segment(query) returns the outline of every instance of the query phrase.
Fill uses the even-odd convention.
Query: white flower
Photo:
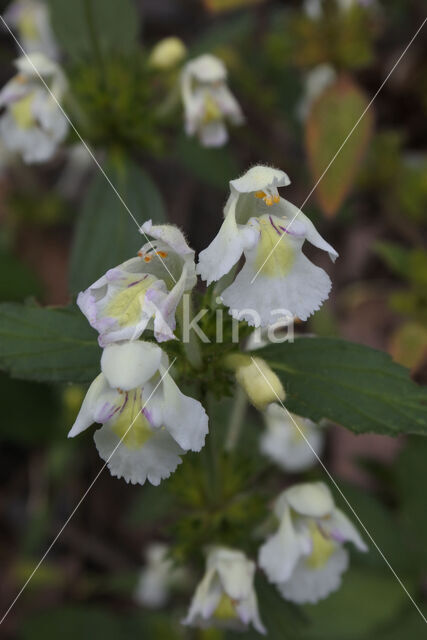
[[[144,245],[135,257],[110,270],[85,291],[80,293],[77,299],[78,305],[91,324],[99,333],[99,342],[101,346],[118,341],[138,338],[146,328],[153,329],[156,339],[160,342],[174,338],[176,308],[185,292],[191,290],[196,282],[194,252],[187,244],[181,231],[173,225],[154,225],[149,221],[142,225],[141,232],[152,236],[155,240]]]
[[[304,79],[304,95],[297,107],[297,115],[302,121],[306,120],[310,112],[312,106],[317,99],[327,88],[333,84],[337,76],[335,71],[331,65],[327,64],[318,65],[307,73]]]
[[[245,554],[239,551],[222,547],[215,547],[210,550],[208,554],[205,574],[198,586],[192,600],[187,616],[183,622],[185,624],[204,628],[214,626],[239,630],[247,628],[251,623],[258,632],[265,634],[266,632],[259,615],[256,594],[254,588],[255,563],[246,558]]]
[[[151,67],[158,70],[165,71],[175,67],[185,58],[187,51],[185,45],[179,37],[168,37],[159,41],[153,48],[150,54],[148,62]]]
[[[323,15],[323,9],[322,0],[305,0],[304,2],[303,9],[307,16],[314,20],[320,19]],[[355,5],[359,5],[363,7],[368,7],[376,5],[376,0],[336,0],[337,6],[339,10],[343,11],[347,11]]]
[[[304,320],[320,307],[329,294],[331,282],[327,274],[320,268],[312,264],[301,250],[305,240],[328,252],[333,261],[339,255],[320,235],[308,217],[296,207],[279,196],[278,187],[287,186],[290,182],[288,176],[282,171],[266,166],[255,166],[247,171],[243,176],[230,182],[231,193],[224,209],[224,221],[216,237],[206,249],[200,253],[197,271],[208,284],[230,272],[244,253],[246,260],[244,266],[235,278],[233,283],[222,292],[221,299],[228,306],[233,317],[245,320],[252,326],[270,326],[290,314]]]
[[[342,574],[348,567],[348,552],[343,546],[344,542],[351,541],[359,551],[366,551],[367,548],[358,531],[344,513],[336,507],[329,489],[323,482],[317,482],[297,485],[286,490],[280,495],[275,504],[274,512],[279,521],[278,531],[266,541],[259,551],[259,563],[266,573],[269,580],[276,584],[283,597],[296,603],[317,602],[339,588]]]
[[[203,447],[208,428],[208,419],[205,411],[198,401],[184,395],[167,372],[168,358],[156,344],[138,341],[110,345],[104,350],[101,360],[101,373],[90,386],[69,436],[74,437],[95,422],[104,425],[94,433],[95,444],[102,459],[107,461],[111,474],[134,484],[143,484],[147,480],[157,486],[162,479],[169,477],[181,462],[181,455],[189,450],[198,451]]]
[[[184,584],[187,580],[187,574],[184,568],[174,566],[172,559],[168,556],[169,548],[166,544],[158,543],[152,543],[147,547],[145,555],[146,561],[146,565],[141,572],[135,594],[135,599],[138,603],[151,608],[159,608],[165,605],[169,598],[171,589]]]
[[[240,106],[226,85],[227,72],[225,66],[221,60],[211,54],[204,54],[190,61],[185,65],[181,77],[181,90],[185,113],[185,127],[187,135],[192,136],[196,134],[204,147],[218,147],[224,145],[229,140],[225,121],[235,125],[243,124],[244,119]]]
[[[57,58],[58,54],[58,49],[56,41],[50,25],[49,13],[46,2],[37,0],[15,0],[7,9],[5,13],[5,20],[8,25],[17,30],[20,43],[27,54],[38,53],[42,53],[51,58]]]
[[[265,432],[261,435],[260,445],[261,451],[285,471],[294,472],[306,470],[315,464],[323,448],[324,438],[322,431],[315,423],[308,419],[292,414],[288,414],[279,404],[275,403],[268,406],[263,415],[266,427]],[[295,425],[290,416],[291,416],[298,426],[299,430]]]
[[[53,156],[60,142],[65,139],[68,129],[68,122],[50,93],[46,89],[35,70],[36,69],[47,83],[56,99],[60,101],[66,89],[67,84],[62,71],[58,65],[43,55],[35,53],[28,58],[24,57],[14,61],[19,73],[4,86],[0,93],[0,106],[6,108],[5,112],[0,119],[0,133],[6,147],[11,151],[19,151],[26,163],[44,162]]]

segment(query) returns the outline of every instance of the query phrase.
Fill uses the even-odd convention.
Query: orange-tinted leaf
[[[215,13],[232,10],[252,5],[263,2],[265,0],[203,0],[205,7],[211,12]]]
[[[364,92],[347,76],[342,76],[319,97],[313,105],[306,123],[306,146],[313,178],[316,183],[352,129],[368,104],[368,99]],[[373,126],[373,111],[369,109],[343,147],[321,180],[316,189],[317,198],[322,209],[327,216],[331,217],[335,215],[353,185],[362,158],[370,139]]]

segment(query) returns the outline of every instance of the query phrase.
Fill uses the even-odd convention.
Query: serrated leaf
[[[100,349],[97,343],[96,332],[90,327],[82,314],[76,309],[42,308],[11,303],[0,304],[0,368],[10,373],[12,377],[43,382],[89,382],[99,373]]]
[[[269,346],[257,351],[256,355],[265,358],[280,377],[287,393],[285,402],[288,409],[296,414],[310,418],[316,422],[325,417],[357,433],[372,432],[394,435],[402,433],[415,433],[427,435],[427,391],[409,379],[409,371],[393,361],[388,354],[365,346],[333,338],[298,338],[295,342]]]
[[[73,59],[80,59],[90,56],[96,58],[100,56],[105,61],[106,57],[114,53],[129,53],[136,46],[139,28],[139,22],[134,3],[130,0],[75,0],[47,0],[53,29],[62,49]]]
[[[158,191],[151,179],[141,168],[128,161],[119,166],[110,164],[105,171],[138,223],[132,218],[102,174],[96,174],[87,194],[76,228],[70,266],[70,290],[75,293],[85,289],[100,277],[109,269],[134,256],[146,240],[139,232],[138,225],[151,218],[155,223],[165,222],[165,214],[162,200]]]
[[[333,159],[332,163],[316,188],[317,199],[325,214],[330,217],[335,215],[352,187],[364,153],[371,137],[373,122],[372,109],[368,110],[335,159],[334,157],[369,103],[368,98],[358,86],[346,76],[342,76],[318,98],[311,110],[306,125],[306,146],[313,178],[316,183]]]

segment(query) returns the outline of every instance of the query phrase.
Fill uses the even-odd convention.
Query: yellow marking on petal
[[[221,119],[222,116],[221,111],[218,105],[211,95],[210,93],[206,93],[204,100],[204,107],[203,124],[207,124]]]
[[[114,295],[105,309],[104,316],[111,317],[117,320],[121,327],[135,326],[140,320],[146,291],[157,278],[147,275],[138,282],[132,283],[131,279]],[[138,278],[136,273],[134,278]]]
[[[334,542],[324,536],[314,522],[310,524],[310,529],[312,544],[312,552],[306,559],[307,566],[312,569],[320,569],[326,564],[335,550],[336,546]]]
[[[137,388],[129,392],[122,411],[113,420],[112,429],[117,436],[121,439],[123,438],[123,444],[130,449],[137,449],[142,447],[150,438],[154,433],[146,417],[142,412],[141,388]]]
[[[233,600],[225,593],[223,593],[220,600],[218,605],[213,615],[216,619],[224,621],[238,618],[237,613],[235,607],[237,603]]]
[[[280,222],[277,218],[272,218],[272,224],[268,217],[259,219],[260,225],[260,239],[258,243],[256,259],[255,260],[255,271],[261,270],[260,275],[266,277],[278,277],[287,275],[292,268],[295,258],[295,249],[291,241],[287,236],[285,232],[278,233],[277,229]],[[274,228],[273,223],[277,227]]]
[[[33,13],[30,11],[27,10],[23,11],[19,20],[18,21],[18,29],[20,33],[21,39],[34,40],[40,39],[40,35]]]
[[[24,129],[28,129],[34,126],[35,120],[32,111],[32,105],[34,97],[34,93],[31,93],[26,96],[22,98],[18,101],[11,105],[10,110],[15,121],[19,128]]]

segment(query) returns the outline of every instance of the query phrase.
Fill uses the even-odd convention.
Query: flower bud
[[[182,40],[176,37],[170,37],[160,40],[153,48],[149,57],[149,65],[153,68],[165,71],[177,66],[184,58],[186,56],[187,50]]]
[[[261,358],[242,354],[232,354],[226,358],[226,365],[235,371],[236,379],[248,396],[250,401],[257,409],[262,410],[271,403],[284,400],[286,395],[282,384],[279,378],[269,366],[266,361]]]

